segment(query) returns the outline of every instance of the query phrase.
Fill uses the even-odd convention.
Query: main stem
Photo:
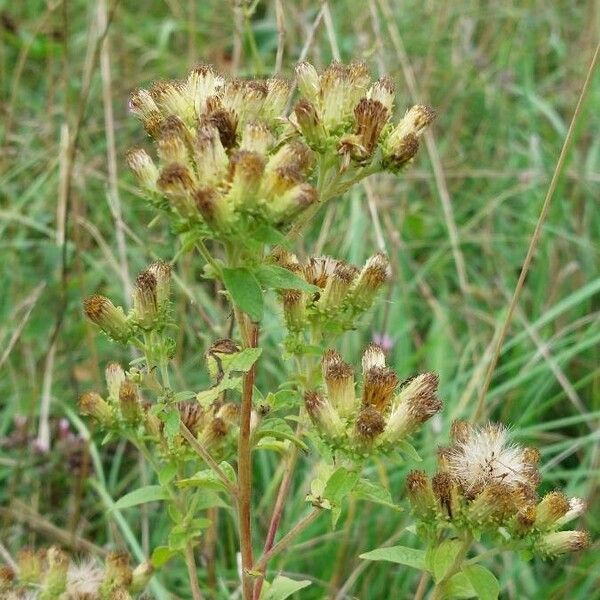
[[[193,600],[203,600],[198,581],[197,572],[192,543],[188,543],[185,548],[185,554],[186,564],[190,581]]]
[[[250,428],[253,403],[253,390],[256,374],[255,365],[244,375],[243,382],[242,401],[240,415],[240,431],[238,443],[238,512],[240,535],[240,546],[242,562],[242,587],[244,600],[252,600],[253,580],[250,572],[253,566],[251,519],[252,471],[251,448],[251,433]],[[246,315],[236,308],[235,313],[239,328],[246,348],[255,348],[258,344],[258,326],[250,321]]]
[[[444,576],[435,586],[432,593],[431,600],[443,600],[445,592],[444,588],[447,582],[461,570],[462,566],[472,542],[474,538],[470,535],[466,535],[464,539],[461,547],[452,564]]]

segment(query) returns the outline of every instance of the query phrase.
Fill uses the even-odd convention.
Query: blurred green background
[[[154,80],[182,77],[196,62],[210,62],[229,74],[268,75],[276,68],[278,44],[282,44],[282,73],[288,77],[304,49],[312,63],[325,66],[333,57],[365,59],[375,74],[388,72],[397,84],[397,112],[418,100],[437,107],[433,146],[422,148],[414,164],[399,178],[380,175],[332,204],[317,218],[298,251],[326,252],[360,264],[377,249],[385,248],[392,258],[394,283],[359,331],[345,335],[339,347],[356,362],[363,344],[385,333],[392,341],[391,363],[403,377],[423,367],[440,372],[444,415],[426,428],[418,444],[429,468],[433,463],[432,448],[445,442],[451,418],[474,415],[494,340],[502,324],[591,58],[600,37],[600,5],[596,2],[392,0],[251,2],[174,0],[139,2],[32,1],[0,3],[0,540],[9,553],[26,544],[72,543],[123,546],[140,556],[160,543],[168,522],[161,512],[106,512],[112,502],[146,477],[130,447],[115,442],[101,447],[101,437],[76,418],[76,399],[82,391],[99,387],[105,363],[131,357],[102,338],[82,317],[81,299],[96,290],[126,304],[131,278],[154,257],[173,258],[178,242],[163,220],[148,227],[152,216],[140,200],[123,160],[128,147],[148,144],[138,123],[127,112],[130,91]],[[509,423],[516,440],[542,449],[543,490],[559,487],[590,502],[583,524],[597,541],[600,530],[600,365],[600,74],[596,74],[518,306],[485,402],[485,415]],[[360,503],[351,505],[333,532],[324,518],[311,526],[300,542],[271,566],[291,576],[314,580],[301,598],[411,598],[419,574],[387,563],[365,563],[357,555],[386,543],[414,544],[406,515]],[[187,254],[177,262],[176,312],[180,330],[175,376],[182,389],[200,388],[207,380],[202,354],[213,339],[226,336],[230,319],[216,290],[201,278],[202,261]],[[503,599],[599,599],[600,556],[596,540],[589,552],[548,563],[503,557],[489,563],[503,584]],[[259,387],[268,392],[285,378],[279,318],[274,306],[264,328]],[[275,456],[258,453],[255,467],[256,497],[257,548],[263,538],[274,493]],[[236,576],[233,519],[223,514],[216,545],[223,599]],[[303,511],[311,460],[306,456],[286,510],[282,530]],[[399,501],[406,468],[382,463],[373,466],[369,476],[389,481]],[[160,577],[165,587],[186,598],[185,565],[174,562]],[[91,436],[89,455],[69,432]]]

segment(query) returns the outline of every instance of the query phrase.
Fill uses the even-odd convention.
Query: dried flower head
[[[96,294],[85,299],[83,305],[86,316],[94,323],[99,326],[104,333],[116,341],[125,343],[130,336],[131,332],[130,326],[123,310],[121,307],[117,307],[107,298],[101,295]]]

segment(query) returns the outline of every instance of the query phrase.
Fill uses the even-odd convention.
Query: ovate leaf
[[[264,287],[274,289],[294,289],[309,292],[314,292],[320,289],[309,283],[289,270],[279,266],[273,265],[261,265],[254,271],[257,278]]]
[[[379,548],[360,555],[360,558],[375,561],[387,561],[411,567],[417,569],[422,570],[426,570],[425,561],[425,551],[402,546],[393,546],[395,547]]]
[[[263,313],[263,294],[259,283],[255,276],[248,268],[242,267],[234,268],[222,268],[224,285],[229,293],[233,302],[254,321],[261,321]]]
[[[462,571],[467,578],[480,599],[481,600],[497,600],[500,590],[500,585],[493,573],[483,566],[474,564],[463,567]]]
[[[293,580],[281,575],[276,577],[270,586],[266,586],[263,589],[263,593],[261,593],[260,600],[284,600],[298,591],[311,585],[310,580]]]
[[[462,545],[461,540],[446,540],[442,542],[437,546],[428,551],[426,559],[428,564],[428,569],[433,573],[435,581],[440,581],[446,574],[453,564],[461,549]]]
[[[115,508],[120,509],[127,508],[154,501],[165,500],[168,496],[165,490],[160,485],[149,485],[133,491],[121,497],[115,504]]]

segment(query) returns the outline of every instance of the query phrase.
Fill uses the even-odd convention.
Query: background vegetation
[[[161,541],[167,519],[158,509],[110,511],[111,503],[147,476],[132,448],[114,442],[107,445],[76,416],[76,399],[82,391],[100,387],[102,369],[110,359],[126,360],[82,319],[81,299],[95,290],[126,303],[131,277],[155,257],[172,258],[176,240],[163,221],[148,227],[149,214],[140,201],[123,159],[128,147],[146,143],[142,129],[127,113],[128,92],[157,78],[177,78],[198,62],[212,62],[222,69],[250,75],[272,73],[279,43],[283,43],[282,72],[288,76],[303,50],[316,65],[335,59],[364,58],[375,72],[388,72],[397,83],[399,111],[418,99],[438,109],[433,145],[424,148],[404,177],[380,176],[320,214],[302,244],[360,264],[379,246],[391,254],[395,283],[360,332],[345,335],[341,351],[358,361],[360,348],[375,335],[387,334],[392,344],[390,363],[402,376],[424,368],[440,372],[444,415],[425,428],[419,443],[431,463],[433,447],[445,443],[451,419],[476,413],[485,373],[600,31],[600,8],[594,1],[449,2],[408,0],[253,2],[243,10],[221,0],[121,2],[115,7],[78,0],[31,1],[18,3],[0,2],[0,251],[0,551],[12,553],[25,544],[61,543],[81,553],[117,545],[141,556]],[[484,415],[509,423],[518,441],[541,447],[545,488],[559,487],[590,502],[585,525],[598,539],[600,475],[600,207],[600,78],[597,74],[577,127],[575,139],[483,407]],[[361,503],[351,506],[334,532],[322,518],[272,567],[315,582],[301,598],[409,598],[416,585],[416,573],[390,564],[360,561],[358,554],[387,543],[415,543],[405,526],[408,516]],[[230,320],[215,289],[201,278],[202,262],[193,254],[177,260],[177,319],[180,325],[176,375],[182,389],[197,389],[207,380],[202,353],[214,339],[226,336]],[[500,576],[506,598],[599,598],[600,553],[596,542],[588,552],[551,563],[497,559],[489,565]],[[260,362],[259,389],[270,390],[284,378],[278,316],[272,311],[263,333],[268,350]],[[256,488],[267,492],[255,498],[259,536],[262,540],[277,484],[275,457],[259,452],[255,467]],[[222,510],[217,535],[218,578],[237,579],[232,519]],[[311,460],[306,461],[283,517],[291,524],[303,508]],[[374,464],[372,477],[388,478],[400,499],[406,466]],[[187,590],[185,566],[175,561],[158,577],[169,590]],[[58,419],[66,418],[71,431],[90,438],[88,455]]]

